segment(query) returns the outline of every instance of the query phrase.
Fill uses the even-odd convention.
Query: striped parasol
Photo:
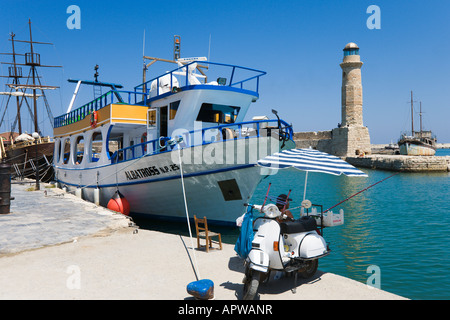
[[[262,167],[265,167],[273,169],[283,169],[292,167],[306,172],[304,191],[304,201],[306,196],[306,191],[308,172],[320,172],[339,176],[343,174],[349,176],[367,177],[368,175],[345,161],[337,157],[324,152],[312,149],[291,149],[282,151],[258,160],[257,164]]]
[[[313,149],[289,149],[266,157],[258,161],[258,165],[265,167],[276,169],[282,169],[291,167],[308,172],[320,172],[334,175],[361,176],[367,177],[367,174],[356,168],[350,164],[335,156]]]

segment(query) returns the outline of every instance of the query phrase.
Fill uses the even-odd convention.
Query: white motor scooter
[[[318,267],[318,259],[325,256],[330,252],[324,239],[321,235],[316,222],[316,218],[312,216],[303,216],[297,220],[292,220],[288,218],[279,222],[276,220],[283,215],[275,204],[262,205],[264,206],[253,205],[252,207],[263,213],[265,217],[260,217],[255,220],[253,225],[254,235],[251,249],[245,263],[244,291],[243,300],[254,300],[260,283],[269,279],[270,270],[283,271],[289,275],[294,273],[295,279],[293,292],[296,293],[297,277],[298,274],[305,279],[312,277],[316,272]],[[311,203],[307,200],[302,202],[302,207],[307,208],[311,207]],[[322,219],[319,215],[318,219]]]

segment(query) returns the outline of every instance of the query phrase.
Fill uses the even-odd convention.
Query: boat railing
[[[99,110],[111,104],[116,103],[138,104],[144,102],[145,104],[148,96],[141,92],[132,91],[116,90],[111,90],[97,98],[70,112],[57,117],[54,120],[54,128],[56,128],[71,124],[82,120],[94,112]],[[126,97],[125,101],[123,97]]]
[[[236,87],[243,89],[250,90],[259,93],[259,78],[267,73],[263,71],[235,65],[217,63],[205,61],[193,61],[187,64],[149,80],[133,88],[136,92],[147,93],[150,101],[159,98],[160,95],[175,92],[191,85],[200,84]],[[197,66],[201,62],[201,66],[208,69],[212,67],[216,68],[215,81],[207,83],[206,81],[207,77],[205,73],[199,74],[193,74],[192,72]],[[197,77],[203,78],[204,82],[199,81]],[[194,76],[198,81],[190,81]],[[212,75],[207,76],[212,77]],[[154,85],[152,89],[152,84]]]
[[[199,76],[205,78],[205,85],[210,85],[236,87],[243,89],[250,90],[258,94],[259,90],[259,78],[267,73],[266,72],[254,69],[232,65],[203,61],[201,62],[205,67],[214,66],[221,70],[225,69],[225,72],[221,73],[217,80],[206,84],[206,75],[192,74],[192,69],[195,68],[197,61],[193,61],[189,63],[143,83],[135,87],[134,91],[114,90],[109,91],[99,97],[68,113],[59,116],[54,119],[54,128],[65,126],[76,122],[112,103],[122,103],[146,105],[153,100],[160,98],[161,94],[174,93],[186,87],[195,84],[188,79]],[[155,80],[156,88],[152,89],[151,85]],[[127,98],[125,101],[122,96]]]
[[[177,135],[183,138],[179,145],[182,148],[193,147],[201,145],[205,145],[221,141],[255,138],[271,136],[272,132],[276,132],[279,137],[286,140],[292,140],[294,132],[291,125],[282,120],[258,120],[254,121],[250,121],[230,124],[226,124],[190,131],[181,132]],[[170,143],[171,137],[161,137],[161,138],[144,142],[120,149],[115,152],[111,155],[111,163],[118,163],[139,158],[145,155],[152,155],[171,151],[176,149],[177,145]]]

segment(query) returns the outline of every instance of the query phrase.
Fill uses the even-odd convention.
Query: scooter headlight
[[[266,217],[271,218],[276,218],[280,216],[281,214],[281,213],[278,208],[275,204],[269,204],[265,206],[264,205],[263,211]]]

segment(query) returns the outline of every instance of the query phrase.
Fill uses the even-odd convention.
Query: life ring
[[[91,127],[94,128],[96,127],[98,120],[98,113],[99,112],[95,111],[91,114],[90,123]]]

